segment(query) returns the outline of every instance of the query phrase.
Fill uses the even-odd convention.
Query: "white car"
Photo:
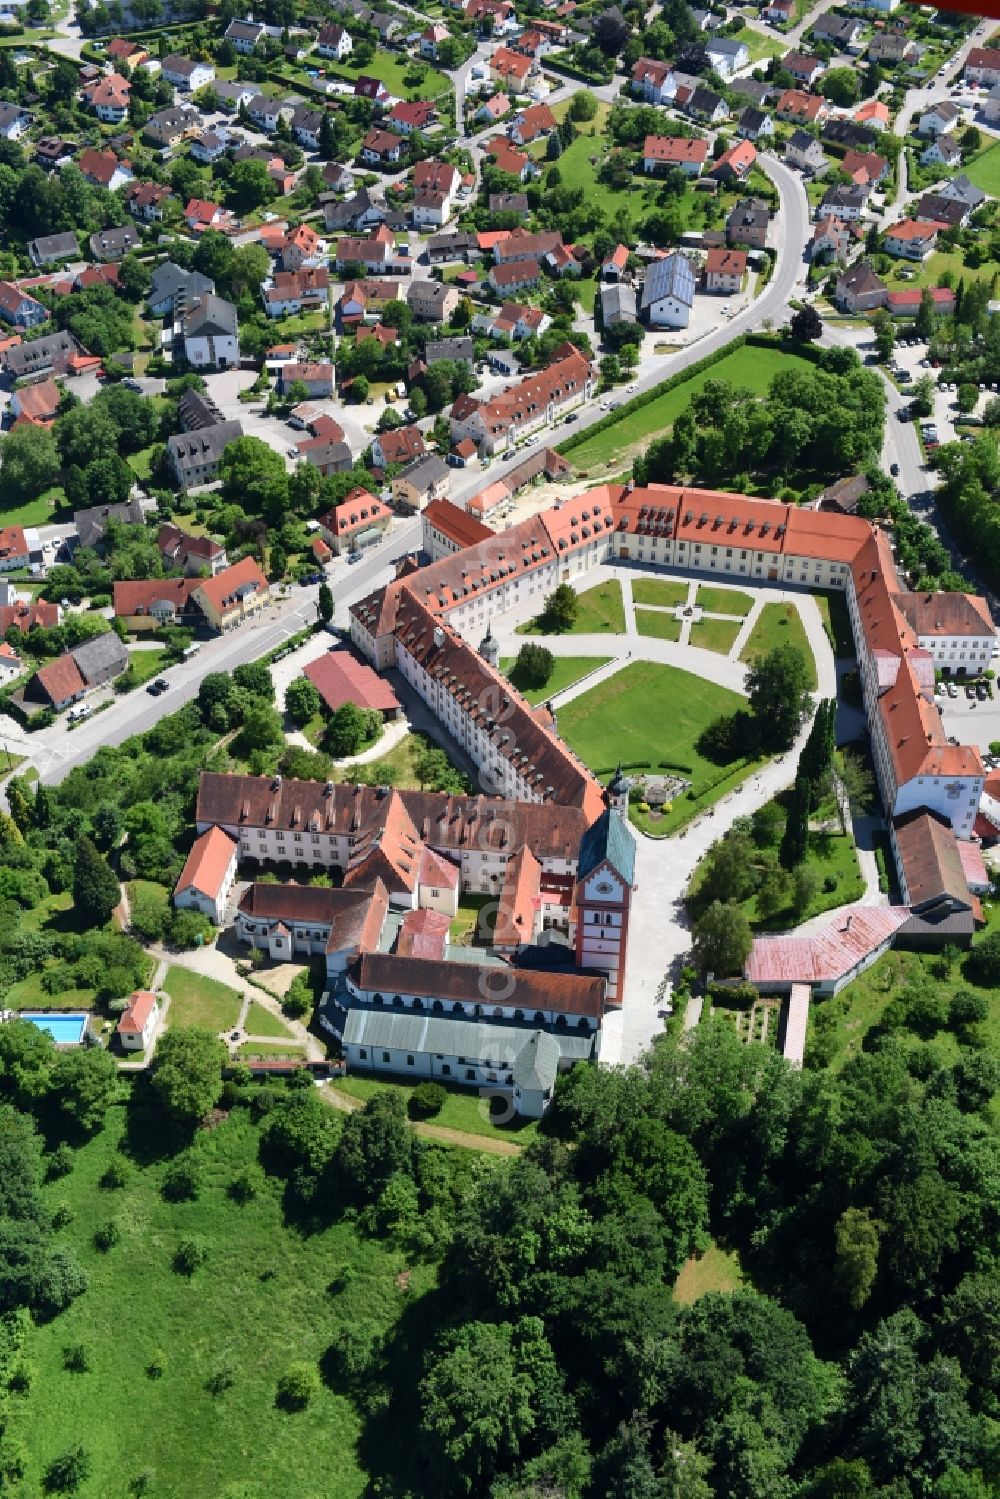
[[[82,720],[90,716],[93,710],[92,705],[84,703],[72,708],[67,715],[67,722],[72,723]]]

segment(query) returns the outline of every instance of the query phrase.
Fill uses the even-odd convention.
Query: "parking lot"
[[[942,722],[946,734],[960,743],[977,745],[985,755],[991,743],[1000,741],[1000,697],[994,689],[994,698],[968,697],[968,688],[956,682],[950,685],[955,687],[956,697],[950,697],[943,686],[938,690],[943,694],[935,698],[941,710]]]

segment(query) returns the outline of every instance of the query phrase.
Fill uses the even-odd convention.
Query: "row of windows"
[[[466,1066],[464,1075],[466,1081],[476,1081],[477,1077],[476,1068]],[[487,1080],[495,1083],[501,1081],[496,1070],[487,1070]],[[451,1064],[443,1063],[440,1070],[443,1076],[452,1076]],[[506,1073],[502,1080],[505,1086],[513,1086],[513,1077],[511,1073]],[[384,1064],[391,1064],[391,1053],[387,1051],[382,1051],[381,1059]],[[368,1060],[368,1048],[359,1048],[359,1060]],[[415,1066],[415,1055],[409,1054],[406,1058],[406,1065],[410,1067]],[[483,1064],[486,1069],[493,1069],[494,1064],[488,1062]],[[459,1059],[459,1063],[464,1063],[464,1059]]]

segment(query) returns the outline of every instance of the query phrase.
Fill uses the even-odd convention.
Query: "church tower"
[[[497,669],[499,660],[500,650],[499,644],[493,635],[490,626],[488,625],[486,634],[480,643],[478,648],[480,656],[492,667]]]
[[[623,773],[620,761],[616,770],[605,791],[605,798],[607,805],[615,810],[623,821],[627,824],[628,820],[628,813],[629,795],[632,784],[631,779]]]
[[[608,1003],[622,1004],[627,946],[629,910],[635,870],[635,843],[630,830],[614,807],[609,806],[581,839],[575,889],[575,957],[578,966],[602,971],[608,976]]]

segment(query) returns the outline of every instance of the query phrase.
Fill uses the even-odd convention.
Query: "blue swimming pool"
[[[81,1044],[89,1016],[86,1012],[73,1013],[33,1012],[21,1011],[20,1018],[49,1033],[57,1045],[74,1046]]]

